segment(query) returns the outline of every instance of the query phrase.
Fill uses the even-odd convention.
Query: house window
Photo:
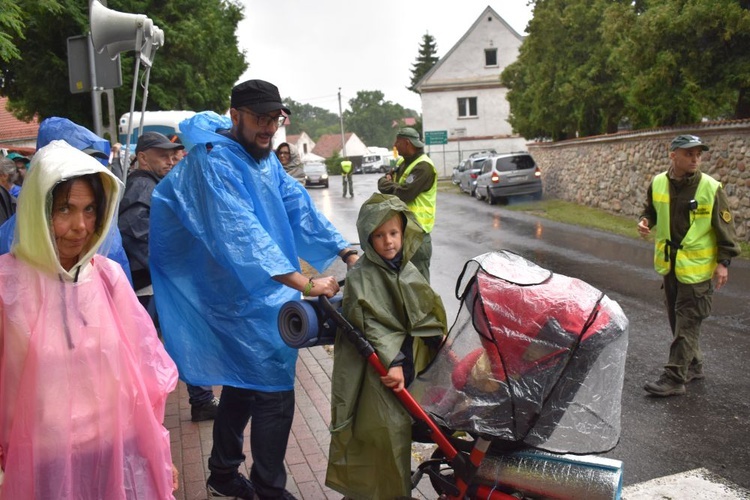
[[[488,49],[485,49],[485,66],[491,67],[494,66],[498,66],[497,57],[497,48],[492,48]]]
[[[305,154],[305,156],[308,152],[308,145],[309,144],[305,143],[303,145],[303,154]]]
[[[470,97],[468,98],[458,98],[458,114],[459,118],[464,117],[477,117],[477,97]]]

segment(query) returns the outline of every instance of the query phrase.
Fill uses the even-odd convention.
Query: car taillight
[[[536,178],[540,178],[541,176],[541,172],[539,168],[537,167],[535,168],[534,177]]]
[[[491,177],[491,181],[494,183],[498,183],[500,180],[500,178],[498,174],[497,173],[493,173]]]
[[[478,177],[478,173],[470,173],[470,176],[472,179],[476,179]]]

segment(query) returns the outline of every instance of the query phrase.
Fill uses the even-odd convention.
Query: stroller
[[[622,462],[586,454],[607,452],[617,444],[620,432],[620,405],[629,323],[618,304],[596,289],[579,280],[552,273],[509,251],[485,253],[467,262],[457,281],[456,296],[461,302],[459,314],[435,359],[404,392],[394,393],[415,420],[415,433],[438,445],[433,457],[419,464],[411,479],[414,487],[426,473],[436,491],[442,498],[532,499],[619,499],[622,485]],[[360,353],[381,376],[387,371],[366,339],[339,314],[336,300],[321,297],[318,301],[304,300],[285,304],[279,316],[279,328],[286,343],[295,348],[333,343],[337,329],[356,345]]]

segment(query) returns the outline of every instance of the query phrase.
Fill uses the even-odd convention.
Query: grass
[[[534,215],[551,220],[608,232],[635,239],[640,237],[637,232],[635,218],[623,216],[614,215],[599,209],[578,205],[574,203],[556,199],[545,199],[541,201],[533,201],[503,206],[504,209],[526,213]],[[461,193],[458,188],[448,180],[439,182],[438,191]],[[750,259],[750,243],[739,241],[742,253],[739,258]]]

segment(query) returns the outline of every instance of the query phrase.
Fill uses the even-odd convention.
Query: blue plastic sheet
[[[278,331],[277,317],[282,304],[299,298],[300,293],[275,281],[273,277],[300,270],[300,257],[319,270],[327,268],[347,244],[338,232],[317,210],[302,185],[287,174],[274,154],[257,163],[233,138],[216,131],[231,129],[230,119],[211,112],[204,112],[182,122],[179,128],[196,147],[157,185],[152,198],[150,246],[151,271],[157,308],[167,349],[175,361],[184,380],[192,385],[227,385],[264,391],[292,390],[297,352],[284,344]],[[207,142],[213,146],[209,154],[206,148]]]

